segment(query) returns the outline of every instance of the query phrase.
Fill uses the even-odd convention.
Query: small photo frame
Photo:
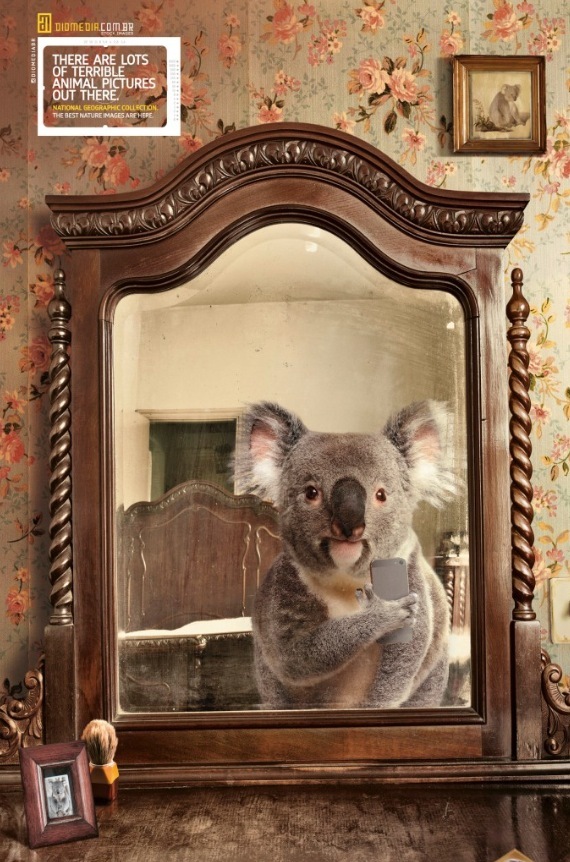
[[[98,831],[86,749],[84,741],[71,742],[20,749],[19,755],[24,797],[24,806],[28,830],[28,841],[30,848],[61,843],[98,836]]]
[[[487,153],[515,155],[544,153],[546,147],[545,60],[544,56],[526,56],[458,55],[453,59],[454,152],[465,153]]]

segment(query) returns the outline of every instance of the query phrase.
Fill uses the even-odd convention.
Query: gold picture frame
[[[458,55],[453,59],[454,148],[454,152],[519,155],[544,153],[546,147],[545,72],[545,58],[541,56],[524,56]]]

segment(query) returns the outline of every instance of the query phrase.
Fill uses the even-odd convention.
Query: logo
[[[52,32],[52,13],[37,13],[37,32],[40,34],[48,34]]]

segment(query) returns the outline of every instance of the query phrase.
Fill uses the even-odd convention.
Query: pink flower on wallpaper
[[[552,548],[546,551],[546,556],[550,562],[559,565],[563,563],[565,558],[564,552],[558,548]]]
[[[25,456],[25,450],[23,442],[16,431],[11,431],[7,434],[3,433],[0,434],[0,459],[7,464],[15,464],[20,462]]]
[[[383,29],[385,25],[385,18],[383,12],[384,2],[379,3],[368,4],[355,10],[357,15],[363,22],[361,30],[364,32],[376,33],[378,29]]]
[[[45,371],[49,368],[51,351],[49,340],[44,334],[33,339],[29,345],[23,347],[21,350],[22,355],[19,363],[20,371],[33,373]]]
[[[552,60],[554,52],[558,51],[562,45],[562,37],[566,32],[566,22],[564,18],[557,18],[549,19],[545,18],[540,20],[539,25],[539,33],[529,40],[528,47],[529,53],[535,55],[540,54],[544,54],[547,60]]]
[[[265,104],[261,106],[258,115],[258,122],[263,124],[268,123],[283,121],[283,109],[274,103],[270,106]]]
[[[223,34],[218,41],[218,54],[219,58],[225,67],[229,69],[233,66],[242,50],[242,44],[240,38],[234,35]]]
[[[28,589],[15,585],[9,590],[5,600],[6,606],[6,614],[11,623],[17,626],[23,621],[26,613],[31,608],[30,594]]]
[[[531,3],[527,2],[527,0],[523,0],[523,2],[518,3],[516,8],[518,12],[522,15],[526,17],[532,17],[535,13],[535,6]]]
[[[36,308],[40,307],[47,308],[48,305],[54,294],[53,277],[49,274],[40,273],[34,283],[30,283],[30,290],[36,300],[35,305]]]
[[[455,163],[436,160],[431,162],[430,166],[428,168],[426,183],[431,186],[438,187],[443,187],[447,179],[447,177],[457,172],[457,167]]]
[[[15,318],[9,309],[3,308],[0,312],[0,341],[5,340],[6,336],[6,332],[10,330],[14,326],[15,322]]]
[[[129,76],[136,77],[149,81],[154,80],[154,87],[141,87],[130,92],[138,92],[143,93],[148,96],[160,97],[166,88],[167,82],[166,75],[162,67],[155,63],[150,63],[147,65],[140,65],[129,68]]]
[[[410,72],[403,68],[395,69],[390,77],[389,86],[393,96],[397,101],[404,102],[413,103],[417,100],[418,90],[415,76]]]
[[[23,393],[25,390],[21,393],[16,390],[11,391],[5,391],[4,396],[4,400],[8,409],[18,414],[24,414],[27,404],[27,398]]]
[[[273,90],[277,96],[284,96],[290,92],[299,92],[301,85],[301,81],[285,73],[283,68],[276,73],[274,81]]]
[[[544,466],[549,468],[551,481],[555,482],[558,479],[561,469],[564,476],[570,475],[570,437],[555,433],[550,455],[541,455],[541,461]],[[567,413],[567,407],[565,407],[563,412]]]
[[[529,357],[529,372],[535,376],[543,378],[557,372],[558,369],[553,365],[554,361],[554,357],[543,358],[541,350],[533,346],[529,345],[528,349]]]
[[[19,298],[14,295],[9,295],[5,297],[0,297],[0,341],[6,340],[6,332],[10,330],[14,325],[16,319],[14,315],[19,312],[20,308]]]
[[[412,151],[419,152],[424,149],[426,142],[426,137],[424,134],[417,132],[411,128],[406,128],[402,134],[402,138],[406,146]]]
[[[551,164],[556,175],[564,179],[568,179],[570,176],[570,151],[562,149],[553,152],[551,160]]]
[[[522,21],[518,18],[513,5],[505,0],[494,0],[494,4],[496,11],[490,16],[490,20],[486,22],[483,38],[487,38],[491,41],[508,41],[514,38],[519,33],[523,26]]]
[[[546,422],[550,419],[551,413],[550,409],[542,405],[532,405],[530,412],[531,416],[535,422],[543,423]]]
[[[542,437],[544,425],[549,422],[551,415],[550,409],[541,404],[534,404],[530,410],[530,415],[533,422],[533,430],[538,440]]]
[[[40,230],[34,242],[37,247],[42,248],[46,257],[51,258],[55,255],[60,255],[65,253],[65,246],[61,238],[50,225],[44,225]]]
[[[424,149],[426,142],[426,136],[410,127],[407,127],[402,133],[402,139],[406,148],[401,158],[401,162],[404,163],[409,158],[414,166],[417,162],[417,154]]]
[[[21,255],[21,251],[17,245],[12,241],[4,241],[3,245],[4,247],[3,257],[5,258],[4,262],[4,266],[9,266],[14,269],[18,264],[23,264],[23,260]]]
[[[14,579],[22,584],[29,582],[29,570],[24,567],[20,567],[16,572]]]
[[[141,24],[140,32],[150,35],[161,32],[163,28],[163,23],[159,13],[162,9],[162,4],[157,4],[148,2],[142,4],[141,9],[133,14],[135,18]]]
[[[348,118],[346,112],[340,113],[334,113],[332,120],[335,127],[340,130],[345,132],[352,133],[357,123],[353,120]]]
[[[339,53],[342,48],[342,38],[346,37],[347,29],[345,22],[338,20],[331,21],[326,19],[321,25],[319,34],[312,38],[309,46],[308,57],[309,65],[315,66],[324,62],[333,63],[334,55]]]
[[[203,141],[199,138],[190,133],[183,133],[179,139],[179,142],[185,154],[190,154],[197,151],[201,147],[203,146]]]
[[[129,167],[122,155],[118,154],[108,159],[105,167],[106,175],[106,180],[113,186],[123,185],[127,183],[130,177]]]
[[[5,168],[0,168],[0,182],[7,182],[11,175],[9,170]]]
[[[93,137],[87,139],[85,146],[81,148],[80,153],[82,160],[91,167],[98,168],[103,168],[109,156],[109,144],[105,141]]]
[[[385,90],[389,83],[390,77],[379,61],[373,58],[369,58],[361,61],[357,69],[351,71],[351,81],[349,84],[349,92],[381,93]]]
[[[542,486],[535,486],[533,489],[533,507],[536,515],[545,510],[549,516],[555,516],[557,512],[557,494],[552,490],[545,491]]]
[[[194,86],[194,78],[189,76],[186,74],[182,74],[180,79],[181,85],[181,91],[180,95],[182,104],[188,107],[192,106],[196,97]]]
[[[561,185],[559,181],[554,181],[543,185],[539,185],[539,191],[546,194],[551,195],[556,195],[559,193]]]
[[[273,36],[276,41],[284,44],[288,44],[294,42],[297,36],[303,29],[303,24],[295,15],[293,7],[284,2],[280,2],[276,11],[272,18],[272,28]]]
[[[552,460],[557,461],[565,460],[570,454],[570,437],[562,434],[555,434],[551,455]]]
[[[461,34],[458,32],[452,32],[448,30],[444,30],[440,38],[440,48],[441,54],[445,57],[453,57],[463,49],[464,45],[464,41]]]

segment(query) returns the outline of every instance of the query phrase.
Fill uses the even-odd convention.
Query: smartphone
[[[374,560],[371,564],[371,574],[374,593],[380,598],[390,600],[401,598],[409,594],[409,583],[406,559],[401,558]],[[411,626],[405,626],[379,639],[382,644],[411,642],[413,637],[413,630]]]

